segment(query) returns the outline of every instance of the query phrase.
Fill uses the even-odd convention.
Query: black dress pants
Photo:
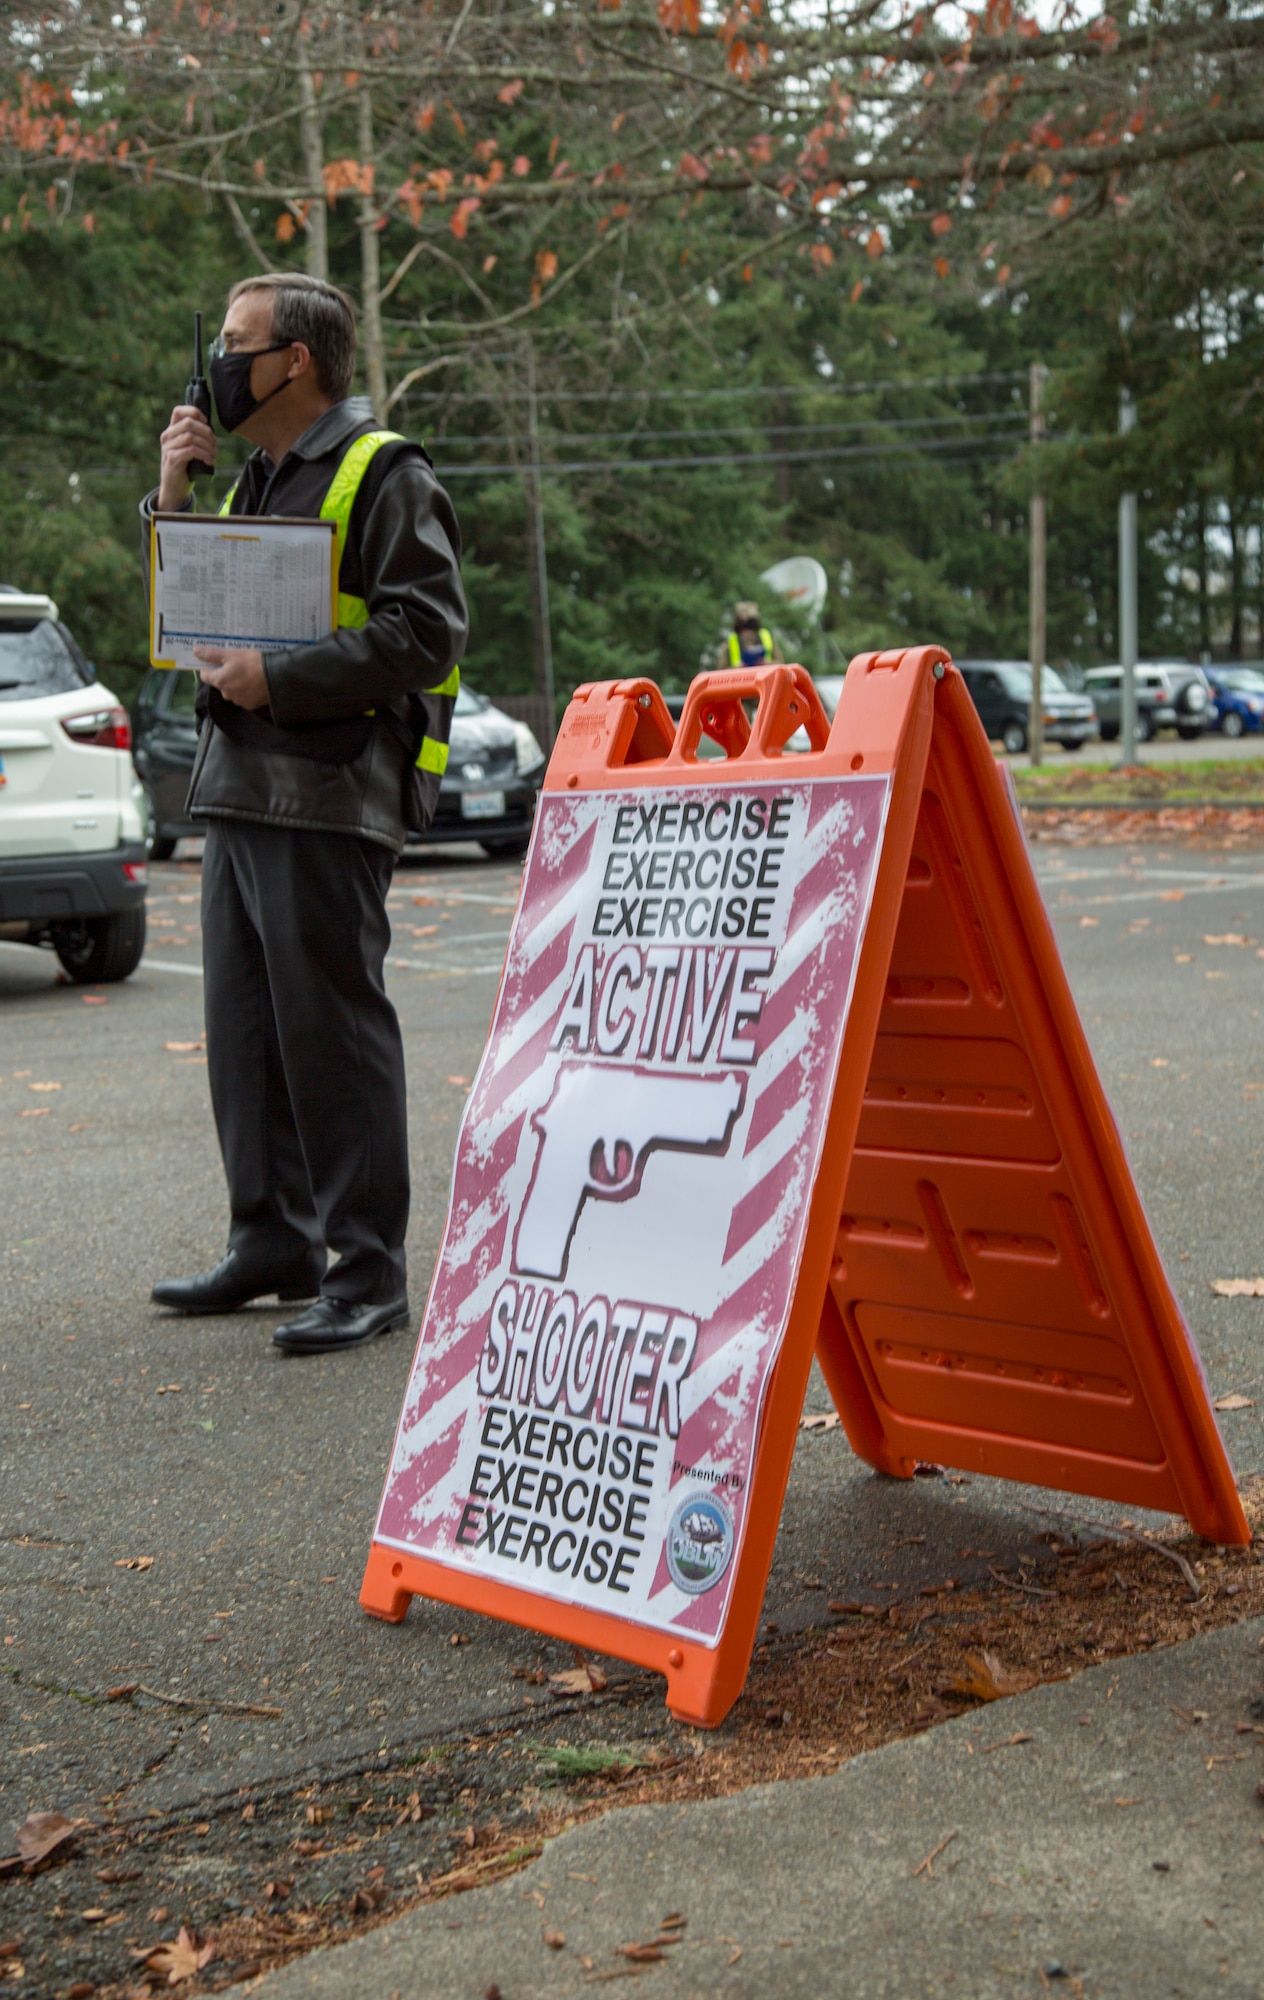
[[[389,849],[355,835],[215,819],[208,827],[202,877],[202,914],[209,1083],[230,1198],[230,1248],[271,1270],[293,1269],[324,1247],[338,1255],[322,1282],[322,1294],[350,1304],[384,1303],[405,1295],[405,1238],[410,1196],[403,1047],[396,1013],[384,990],[383,967],[390,932],[385,901],[395,862]]]

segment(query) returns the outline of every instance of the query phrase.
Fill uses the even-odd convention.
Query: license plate
[[[488,819],[502,817],[505,812],[505,795],[502,790],[477,793],[466,792],[462,794],[461,803],[462,816],[467,819]]]

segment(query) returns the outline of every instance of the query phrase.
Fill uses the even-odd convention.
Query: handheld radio
[[[203,371],[202,313],[194,311],[194,350],[193,373],[186,387],[184,399],[185,403],[197,409],[209,421],[213,411],[210,390]],[[190,479],[212,476],[215,467],[200,460],[190,460],[186,468]]]

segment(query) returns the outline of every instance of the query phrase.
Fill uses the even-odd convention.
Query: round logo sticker
[[[694,1491],[679,1502],[671,1517],[666,1539],[667,1562],[672,1581],[683,1591],[692,1595],[707,1591],[717,1583],[726,1571],[733,1550],[734,1528],[727,1506],[718,1496],[704,1489]]]

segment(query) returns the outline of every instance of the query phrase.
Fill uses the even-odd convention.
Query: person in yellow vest
[[[315,645],[274,650],[201,647],[200,738],[186,810],[206,825],[202,904],[208,1075],[231,1207],[227,1253],[210,1271],[154,1285],[153,1299],[182,1313],[231,1313],[261,1296],[314,1303],[276,1328],[273,1341],[287,1354],[315,1353],[367,1341],[409,1319],[404,1244],[410,1202],[403,1041],[382,973],[390,933],[385,899],[408,824],[423,825],[438,795],[468,627],[456,517],[422,447],[378,426],[369,400],[350,395],[357,346],[353,305],[335,286],[297,273],[249,277],[234,287],[208,369],[220,425],[256,447],[220,511],[335,520],[339,545],[339,626]],[[193,506],[189,462],[215,463],[216,438],[205,416],[182,404],[162,434],[160,485],[142,504],[146,560],[148,514]]]
[[[771,630],[761,625],[758,606],[752,601],[741,601],[735,607],[734,626],[718,653],[716,667],[721,670],[743,666],[753,666],[781,660]]]

